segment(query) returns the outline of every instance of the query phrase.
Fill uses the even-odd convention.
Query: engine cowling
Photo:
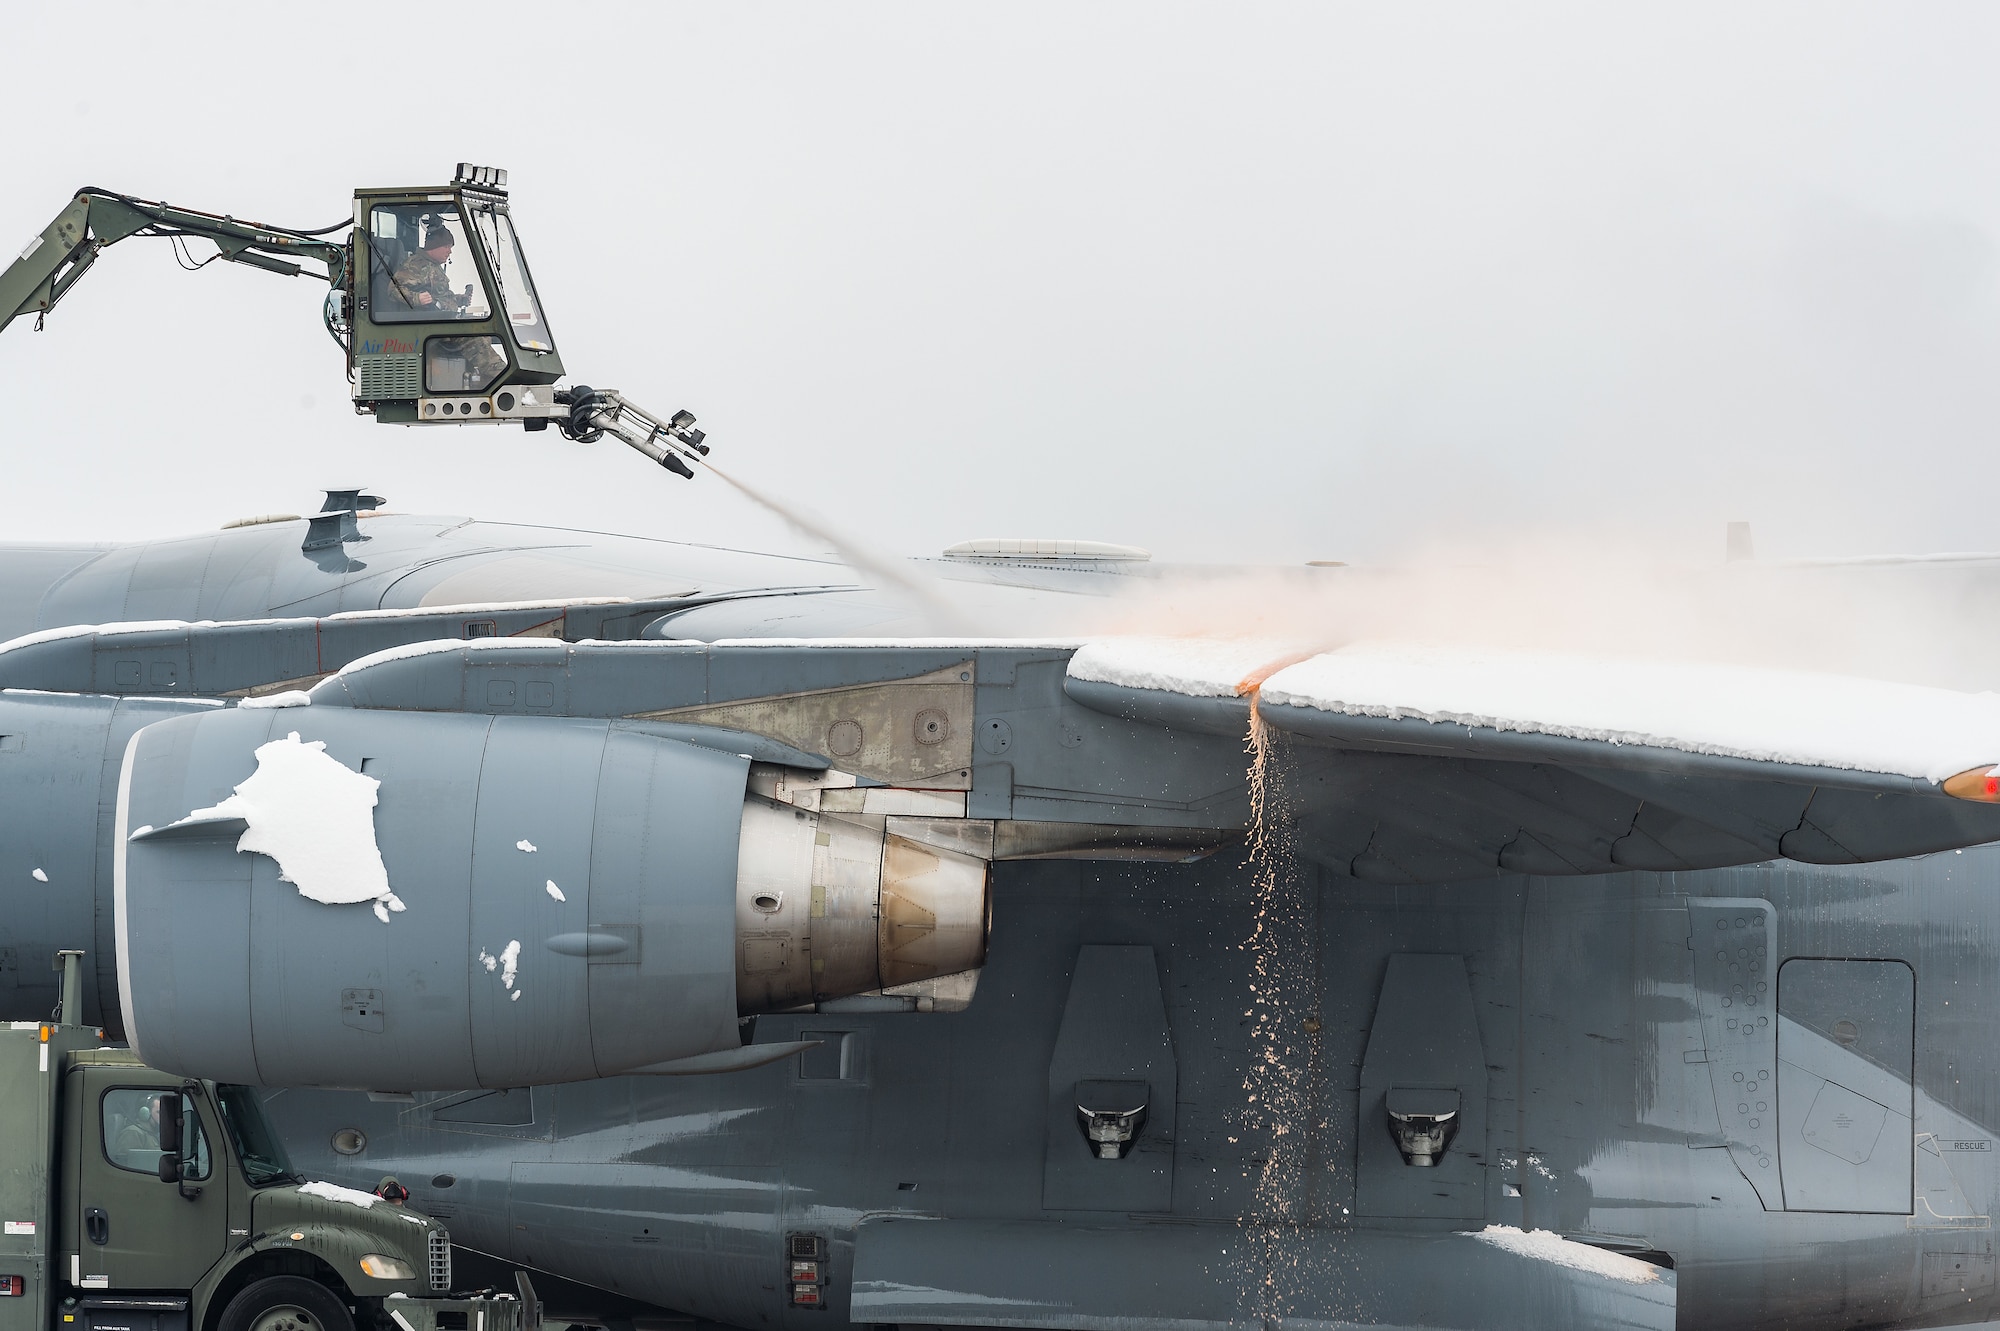
[[[871,825],[778,806],[746,793],[747,759],[602,720],[302,708],[233,709],[177,719],[139,731],[128,748],[120,791],[115,893],[122,995],[131,1041],[149,1063],[170,1071],[261,1084],[396,1090],[523,1086],[615,1075],[740,1046],[739,1015],[971,968],[984,961],[985,863],[912,844]],[[756,978],[782,923],[784,973],[810,976],[803,988]],[[875,888],[863,882],[872,837]]]
[[[109,886],[112,860],[108,821],[100,816],[117,786],[128,739],[139,729],[169,717],[213,708],[202,701],[0,691],[0,881],[6,895],[0,935],[7,973],[0,981],[0,1021],[41,1021],[56,1005],[60,972],[48,964],[58,950],[83,950],[83,1020],[121,1034],[122,1023],[115,999],[115,954]]]

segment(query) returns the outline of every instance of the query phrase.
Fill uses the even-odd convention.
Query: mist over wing
[[[587,78],[520,57],[542,11],[500,2],[453,31],[450,60],[467,78],[500,77],[534,114],[472,117],[449,149],[405,119],[406,72],[390,60],[345,63],[314,117],[245,114],[299,97],[300,61],[320,33],[312,19],[243,8],[247,22],[191,26],[141,12],[92,37],[91,85],[30,60],[0,96],[17,124],[57,116],[61,134],[15,136],[0,223],[30,237],[83,180],[243,215],[323,225],[358,182],[429,179],[464,154],[511,169],[522,236],[566,355],[598,381],[697,410],[730,473],[901,554],[929,554],[975,534],[1067,535],[1148,545],[1163,560],[1398,559],[1442,536],[1552,530],[1639,535],[1674,556],[1706,555],[1723,521],[1753,519],[1763,552],[1793,556],[1990,548],[1997,191],[1989,166],[1996,17],[1985,7],[1680,6],[1654,14],[1580,6],[1396,9],[1015,6],[988,16],[901,5],[754,14],[659,7],[600,11],[590,22],[640,59],[672,52],[672,84]],[[618,451],[499,431],[439,438],[355,420],[312,290],[224,264],[190,275],[138,241],[113,253],[39,334],[10,329],[0,379],[10,409],[9,538],[151,537],[303,504],[327,484],[392,484],[398,508],[819,551],[721,485],[679,490]],[[63,15],[19,18],[22,50],[68,40]],[[190,127],[226,125],[226,151]]]

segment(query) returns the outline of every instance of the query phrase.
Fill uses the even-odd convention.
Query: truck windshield
[[[469,200],[468,205],[475,230],[487,254],[514,339],[524,350],[553,351],[553,344],[537,302],[520,248],[507,212],[491,203]]]
[[[247,1087],[236,1085],[217,1085],[216,1096],[222,1119],[249,1184],[260,1186],[297,1180],[281,1142],[263,1114],[253,1092]]]

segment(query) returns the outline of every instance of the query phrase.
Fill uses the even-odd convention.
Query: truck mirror
[[[183,1106],[180,1094],[161,1094],[154,1099],[159,1112],[158,1135],[162,1153],[158,1163],[159,1181],[178,1184],[181,1180],[181,1150],[183,1134]]]
[[[178,1094],[163,1093],[155,1099],[159,1108],[159,1142],[161,1150],[168,1153],[179,1153],[182,1144],[183,1110],[181,1098]]]

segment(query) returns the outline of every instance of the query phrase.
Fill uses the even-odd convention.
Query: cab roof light
[[[457,164],[454,185],[493,189],[506,189],[509,174],[503,169],[461,162]]]

